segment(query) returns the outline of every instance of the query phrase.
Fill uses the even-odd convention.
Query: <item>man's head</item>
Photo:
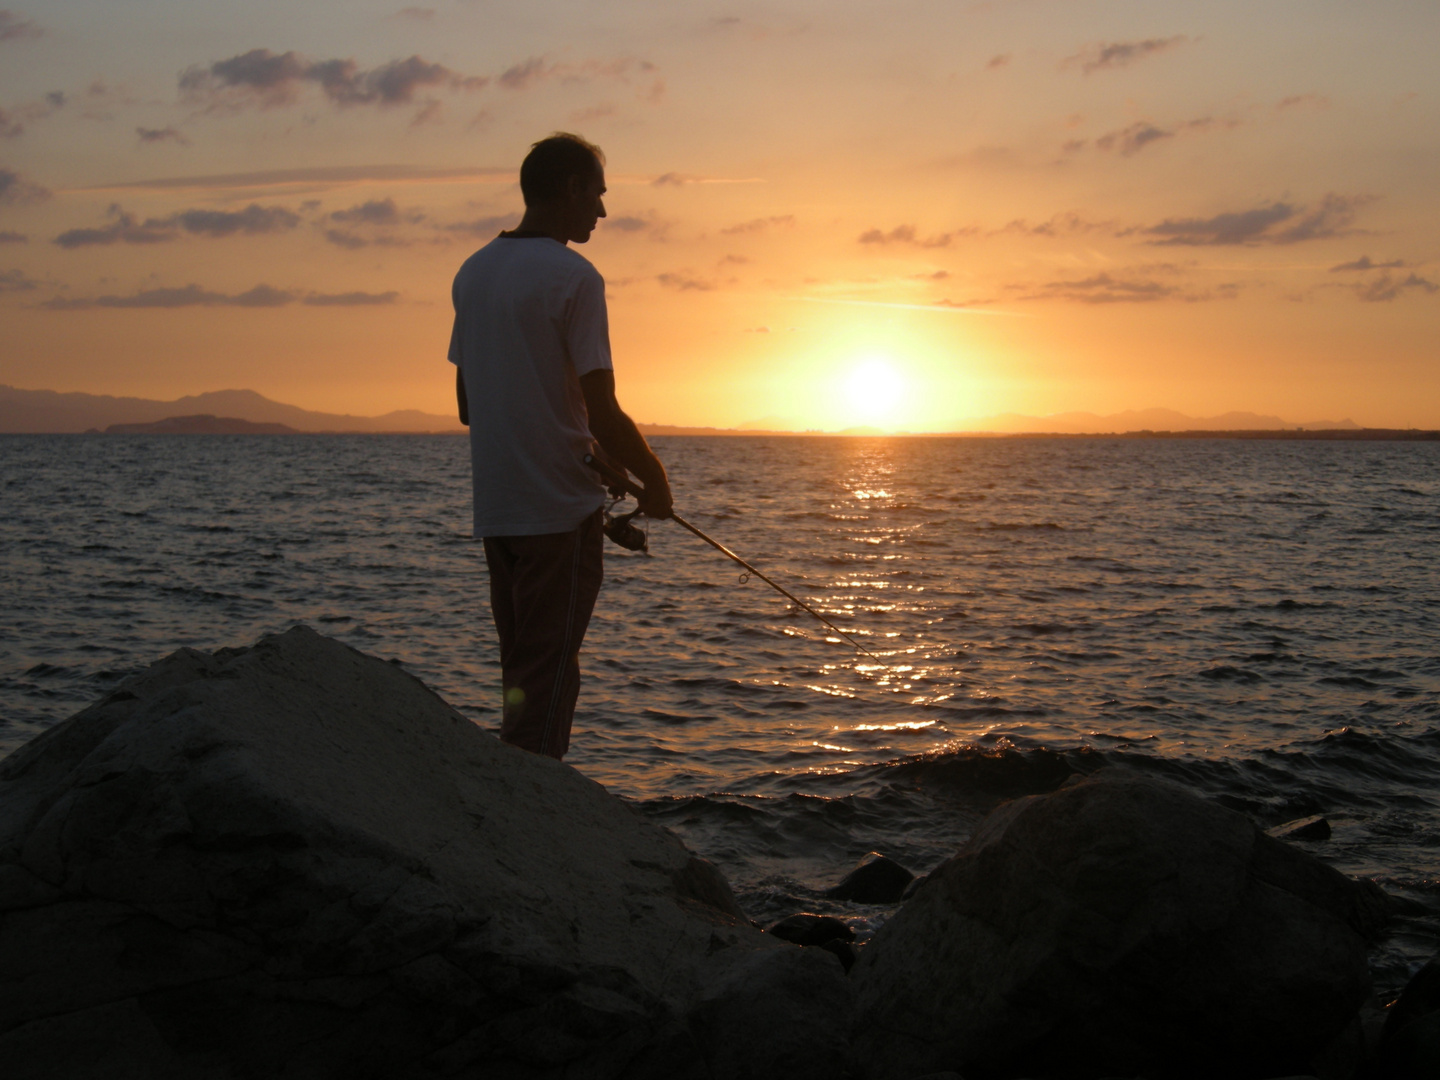
[[[567,241],[582,243],[587,241],[599,218],[606,216],[601,196],[605,193],[604,156],[600,149],[578,135],[559,132],[534,144],[521,165],[520,185],[527,212],[537,208],[564,221]]]

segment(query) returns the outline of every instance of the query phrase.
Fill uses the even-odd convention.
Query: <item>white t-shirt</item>
[[[594,447],[579,377],[595,370],[612,368],[603,278],[589,261],[557,240],[541,237],[501,237],[474,253],[457,272],[452,293],[456,315],[448,358],[463,369],[468,401],[474,497],[474,533],[476,537],[557,533],[572,530],[604,503],[604,488],[582,459]]]

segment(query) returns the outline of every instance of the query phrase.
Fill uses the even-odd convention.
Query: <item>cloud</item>
[[[1175,287],[1148,280],[1128,280],[1113,277],[1106,272],[1088,278],[1057,281],[1038,286],[1026,299],[1065,299],[1090,304],[1154,302],[1173,296],[1178,292]]]
[[[417,21],[425,22],[433,20],[436,15],[436,9],[414,6],[410,6],[402,9],[396,13],[397,17]]]
[[[966,229],[937,234],[921,239],[913,225],[903,224],[886,232],[874,227],[858,236],[858,243],[886,245],[894,243],[917,246],[923,248],[935,248],[948,246],[954,238],[966,235],[972,235],[976,230]]]
[[[1188,36],[1183,34],[1165,38],[1156,38],[1130,42],[1103,43],[1089,46],[1065,60],[1061,67],[1079,65],[1085,76],[1100,70],[1116,69],[1128,66],[1146,57],[1170,50],[1191,41]]]
[[[137,126],[135,130],[141,144],[159,143],[168,141],[176,143],[181,146],[187,147],[191,145],[190,140],[182,133],[171,125],[161,129],[155,129]]]
[[[734,235],[763,232],[773,227],[787,227],[794,226],[796,220],[794,215],[782,215],[756,218],[720,229],[722,235]]]
[[[467,222],[453,223],[442,227],[443,231],[468,237],[492,238],[500,231],[519,225],[520,217],[519,213],[509,213],[484,217]]]
[[[44,30],[29,20],[9,10],[0,9],[0,41],[20,40],[30,38],[38,38],[44,35]]]
[[[174,177],[110,184],[72,190],[90,191],[163,190],[185,189],[218,192],[268,187],[297,186],[316,188],[372,182],[381,182],[389,184],[426,183],[449,180],[473,180],[477,182],[515,182],[518,170],[510,168],[437,168],[404,164],[383,164],[363,166],[333,166],[281,169],[253,172]]]
[[[353,206],[349,209],[332,212],[328,217],[334,221],[344,223],[360,223],[376,225],[392,225],[400,222],[401,216],[397,205],[393,199],[387,198],[383,200],[373,200]]]
[[[142,221],[115,203],[108,209],[109,224],[96,228],[73,228],[54,238],[53,243],[66,249],[122,243],[133,244],[151,244],[177,240],[182,232],[214,238],[222,238],[237,234],[258,235],[289,231],[300,223],[299,215],[283,207],[252,204],[239,211],[196,209],[181,211],[163,218],[149,218]]]
[[[297,303],[309,306],[369,306],[391,304],[398,300],[399,292],[372,293],[356,292],[329,294],[282,289],[262,283],[242,293],[230,295],[207,290],[196,284],[175,288],[158,288],[145,290],[126,296],[108,295],[86,298],[57,298],[41,303],[40,307],[51,310],[70,311],[104,308],[117,309],[175,309],[179,308],[231,306],[251,308],[275,308]]]
[[[623,216],[615,218],[606,218],[605,223],[605,229],[617,229],[624,232],[635,232],[642,231],[650,227],[651,222],[643,218],[631,216]]]
[[[713,291],[716,287],[715,283],[694,277],[687,272],[674,273],[669,272],[659,274],[656,279],[663,286],[680,291]]]
[[[1393,269],[1404,268],[1408,265],[1402,260],[1396,260],[1379,263],[1373,262],[1367,255],[1350,262],[1339,264],[1330,268],[1330,272],[1365,271],[1379,269]]]
[[[1325,196],[1317,207],[1310,209],[1280,202],[1245,211],[1221,213],[1210,218],[1170,219],[1141,231],[1151,236],[1162,237],[1148,242],[1163,246],[1185,246],[1287,244],[1346,235],[1358,209],[1374,200],[1364,196],[1344,196],[1331,193]]]
[[[179,225],[185,232],[216,238],[220,238],[240,233],[255,235],[283,232],[295,228],[300,222],[299,215],[283,207],[275,206],[263,207],[257,204],[251,204],[240,211],[221,211],[196,209],[183,211],[165,220]]]
[[[332,104],[341,107],[372,105],[391,107],[412,104],[416,91],[424,86],[470,91],[486,86],[488,78],[460,74],[438,63],[427,62],[417,54],[364,71],[353,58],[313,61],[293,51],[278,54],[262,47],[203,67],[195,65],[180,74],[178,86],[182,100],[210,111],[234,110],[251,105],[268,108],[294,104],[305,84],[317,85]]]
[[[0,167],[0,205],[23,205],[43,201],[50,197],[51,192],[44,187],[28,180],[16,171],[6,168]]]
[[[33,290],[38,286],[38,282],[30,278],[22,270],[14,269],[6,271],[0,271],[0,293],[27,291]]]
[[[303,298],[302,303],[312,306],[372,306],[393,304],[399,300],[398,291],[389,291],[381,293],[370,293],[358,291],[337,294],[329,294],[311,293]]]
[[[1220,125],[1230,129],[1240,125],[1238,120],[1217,121],[1212,117],[1204,117],[1180,123],[1169,129],[1162,129],[1147,121],[1140,121],[1118,130],[1099,137],[1095,141],[1096,148],[1103,151],[1117,150],[1122,156],[1131,156],[1155,142],[1182,134],[1205,132]],[[1067,153],[1076,151],[1084,146],[1083,140],[1071,140],[1063,145],[1062,150]]]
[[[998,229],[992,231],[989,235],[1015,234],[1051,238],[1061,236],[1100,232],[1114,233],[1119,229],[1118,223],[1112,220],[1092,221],[1073,211],[1056,213],[1048,220],[1032,224],[1024,219],[1015,219]]]
[[[25,129],[23,121],[16,115],[0,107],[0,138],[15,138],[23,134]]]
[[[1384,274],[1368,282],[1354,286],[1355,291],[1361,300],[1368,302],[1388,302],[1399,298],[1405,290],[1419,290],[1431,295],[1440,291],[1440,286],[1411,272],[1406,278],[1401,279]]]
[[[596,60],[547,63],[543,56],[532,56],[503,71],[495,81],[502,87],[511,91],[524,91],[544,81],[556,79],[571,83],[584,83],[600,79],[629,84],[633,75],[649,79],[640,94],[641,98],[655,102],[664,94],[664,81],[654,76],[658,69],[652,62],[630,58],[622,58],[608,61]]]
[[[28,243],[28,236],[19,232],[9,231],[0,231],[0,244],[11,243]]]
[[[1149,123],[1142,121],[1133,124],[1123,129],[1109,133],[1096,139],[1096,147],[1105,151],[1116,149],[1123,156],[1133,155],[1152,142],[1173,137],[1175,132],[1160,129]]]
[[[78,228],[65,231],[53,239],[53,243],[68,250],[88,246],[110,245],[121,242],[131,244],[150,244],[172,241],[178,237],[178,233],[172,224],[156,219],[149,219],[143,222],[117,205],[112,205],[108,212],[112,220],[109,224],[96,228]]]
[[[1297,95],[1288,96],[1280,100],[1274,108],[1277,112],[1304,106],[1308,106],[1318,109],[1328,109],[1331,103],[1329,98],[1323,95],[1311,92]]]
[[[539,57],[531,57],[526,60],[509,68],[498,77],[498,84],[510,90],[521,90],[544,78],[547,73],[543,59]]]
[[[994,70],[1006,66],[1011,62],[1012,58],[1011,54],[997,54],[992,56],[985,66],[986,70]]]

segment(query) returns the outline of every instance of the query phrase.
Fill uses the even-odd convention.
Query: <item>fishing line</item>
[[[789,600],[810,614],[861,652],[881,666],[888,669],[892,667],[816,610],[767,576],[730,549],[714,539],[672,511],[671,517],[676,523],[738,564],[750,575],[759,578]],[[583,459],[584,463],[602,476],[610,487],[624,491],[639,499],[644,491],[593,454],[586,454]],[[633,514],[623,516],[626,526],[634,528],[629,522]],[[630,546],[622,542],[622,546]]]

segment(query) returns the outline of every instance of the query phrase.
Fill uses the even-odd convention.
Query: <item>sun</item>
[[[906,381],[886,357],[872,356],[863,359],[856,364],[845,379],[845,394],[854,415],[863,420],[873,422],[890,419],[896,414],[905,396]]]

